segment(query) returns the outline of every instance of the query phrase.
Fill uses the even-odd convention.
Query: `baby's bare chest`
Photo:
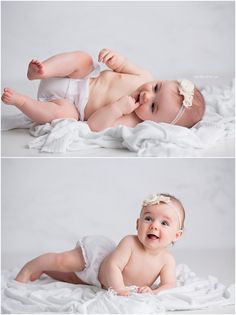
[[[100,108],[114,102],[120,98],[125,95],[129,95],[146,81],[140,77],[132,75],[116,73],[112,71],[103,71],[98,78],[92,79],[90,85],[89,98],[88,102],[86,106],[85,112],[86,120],[92,114]]]
[[[162,259],[146,257],[138,254],[137,253],[132,255],[129,261],[122,272],[125,284],[128,285],[146,286],[151,286],[155,280],[156,280],[160,273],[163,266],[163,262]]]

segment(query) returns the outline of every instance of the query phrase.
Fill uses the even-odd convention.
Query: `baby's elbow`
[[[95,122],[92,120],[88,120],[87,123],[91,131],[96,132],[102,131],[104,129],[101,125],[96,122]]]
[[[160,287],[156,289],[155,288],[154,293],[157,294],[163,291],[171,289],[176,288],[177,284],[176,286],[176,283],[172,282],[171,283],[167,283],[159,286]]]
[[[163,285],[163,289],[169,289],[176,288],[176,285],[177,287],[176,281],[172,281],[174,282],[165,283],[167,284]]]
[[[169,284],[169,288],[176,288],[177,285],[176,282],[173,282]]]

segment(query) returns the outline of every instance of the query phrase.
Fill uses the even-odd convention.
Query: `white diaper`
[[[103,236],[84,236],[77,242],[76,247],[81,247],[83,255],[85,262],[85,269],[80,272],[76,272],[76,275],[83,281],[89,284],[94,285],[98,287],[102,287],[98,279],[98,272],[101,264],[104,258],[114,250],[116,246],[115,242]]]
[[[57,99],[67,99],[71,101],[76,107],[80,115],[80,120],[83,121],[84,119],[84,112],[89,96],[89,79],[97,77],[101,73],[100,63],[94,63],[94,67],[93,71],[89,73],[86,77],[80,79],[76,79],[55,77],[41,80],[38,90],[37,99],[40,101],[51,101]]]

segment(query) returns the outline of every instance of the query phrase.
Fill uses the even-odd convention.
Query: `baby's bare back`
[[[90,81],[89,99],[85,109],[85,121],[95,112],[102,107],[116,101],[123,96],[128,95],[135,91],[138,87],[147,82],[147,78],[143,75],[138,75],[119,73],[110,70],[106,70],[101,72],[99,76],[95,78],[91,78]]]

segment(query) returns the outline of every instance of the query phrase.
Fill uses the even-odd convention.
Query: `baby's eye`
[[[157,83],[154,87],[154,92],[156,93],[158,88],[158,84]]]
[[[149,222],[153,221],[151,220],[153,219],[149,216],[145,216],[147,217],[144,217],[144,221]]]
[[[164,220],[160,223],[165,226],[169,226],[169,222],[165,220]]]
[[[153,103],[152,102],[151,109],[152,113],[153,113],[155,108],[155,104]]]

